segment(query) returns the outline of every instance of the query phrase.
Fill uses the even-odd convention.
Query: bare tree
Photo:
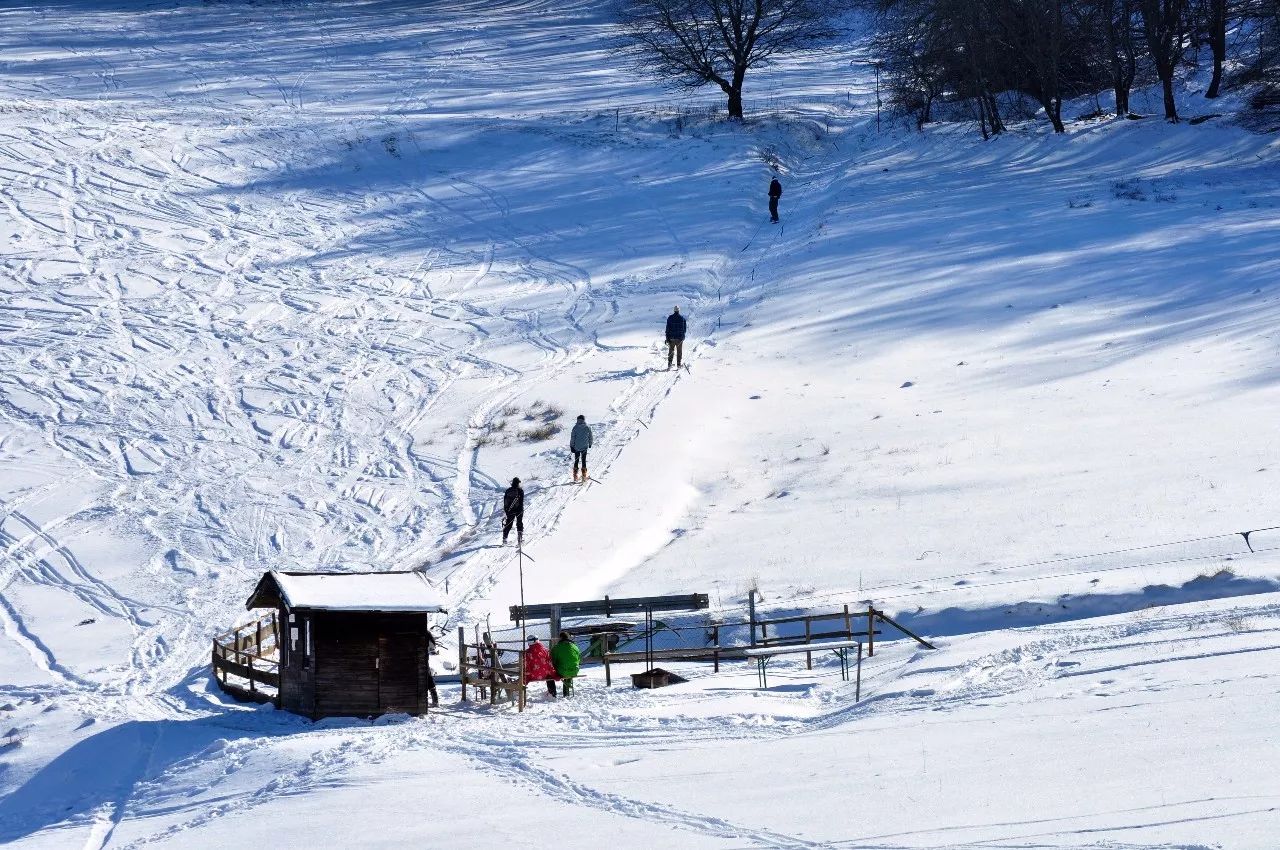
[[[773,56],[814,46],[836,35],[835,19],[848,4],[834,0],[621,0],[621,20],[627,39],[639,49],[643,68],[685,89],[715,84],[727,95],[729,117],[739,119],[743,118],[743,85],[748,70],[766,64]]]
[[[1129,97],[1137,72],[1137,51],[1134,38],[1134,0],[1100,0],[1096,3],[1105,37],[1106,53],[1115,100],[1116,116],[1125,117],[1130,112]]]
[[[1213,63],[1211,80],[1204,97],[1211,99],[1219,97],[1227,51],[1227,36],[1228,22],[1231,15],[1231,4],[1226,0],[1195,0],[1192,11],[1196,19],[1197,29],[1209,46]]]
[[[1182,54],[1187,0],[1137,0],[1137,5],[1143,21],[1148,49],[1162,85],[1166,120],[1174,122],[1179,121],[1173,90],[1173,76]]]
[[[1061,117],[1063,97],[1062,67],[1068,39],[1065,0],[1005,0],[997,5],[997,12],[993,17],[1010,55],[1016,58],[1023,72],[1024,86],[1041,104],[1056,133],[1063,133],[1066,129]]]

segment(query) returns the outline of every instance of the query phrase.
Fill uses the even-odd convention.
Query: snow
[[[1200,125],[1074,120],[1061,138],[1032,123],[984,144],[972,127],[875,128],[873,81],[860,44],[752,71],[743,126],[710,115],[714,92],[677,100],[618,60],[604,7],[584,0],[441,4],[400,2],[142,4],[115,2],[11,5],[0,10],[0,241],[0,724],[23,738],[0,749],[0,844],[22,847],[219,847],[228,844],[490,847],[503,840],[571,847],[630,841],[652,847],[1273,847],[1280,820],[1274,655],[1280,624],[1280,517],[1275,516],[1278,139],[1236,125],[1239,94],[1213,105],[1226,116]],[[706,592],[716,617],[743,617],[749,592],[762,612],[782,616],[872,603],[940,648],[884,639],[864,662],[860,703],[831,653],[771,660],[770,688],[758,690],[752,663],[666,664],[690,681],[654,692],[606,687],[590,666],[569,701],[535,696],[527,713],[458,702],[456,686],[441,684],[442,710],[427,717],[310,721],[225,698],[209,680],[209,640],[232,625],[263,572],[324,573],[344,568],[391,571],[449,611],[448,627],[505,626],[512,603]],[[527,488],[525,560],[497,542],[501,490],[518,474]],[[594,428],[590,484],[569,483],[568,428],[580,412]],[[660,324],[676,303],[690,319],[685,370],[666,371]],[[313,604],[353,600],[355,578],[298,578]],[[765,221],[770,167],[783,175],[782,223]],[[1203,108],[1193,74],[1179,93],[1188,116]],[[1134,108],[1157,113],[1158,93],[1138,91]]]
[[[347,573],[343,574],[321,573],[289,573],[272,571],[268,573],[279,587],[289,608],[337,611],[415,612],[426,613],[441,612],[443,600],[421,572]]]

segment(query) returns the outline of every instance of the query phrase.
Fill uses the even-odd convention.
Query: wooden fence
[[[846,603],[840,611],[773,618],[757,618],[753,610],[747,621],[714,623],[706,626],[662,628],[674,634],[689,630],[705,632],[707,645],[701,646],[656,649],[648,653],[640,651],[607,651],[597,659],[584,656],[583,663],[598,659],[605,667],[606,687],[612,683],[611,665],[650,660],[701,662],[711,661],[718,673],[721,660],[746,660],[745,650],[751,647],[801,646],[826,640],[865,640],[867,657],[874,656],[875,638],[882,633],[881,625],[891,627],[928,649],[936,649],[931,643],[906,629],[873,606],[868,606],[865,611],[854,611]],[[748,629],[749,641],[747,645],[721,645],[722,632],[743,628]],[[803,624],[803,633],[780,627]],[[625,633],[618,636],[625,641],[637,639],[635,634]],[[806,652],[806,666],[812,670],[812,652]]]
[[[471,644],[466,641],[465,628],[460,626],[458,632],[459,671],[461,686],[461,700],[466,702],[468,684],[476,688],[479,699],[488,698],[490,704],[497,704],[499,691],[503,692],[507,703],[515,699],[519,711],[523,712],[526,702],[526,687],[524,682],[525,648],[501,648],[487,632],[479,634]],[[516,656],[515,663],[504,663],[501,657],[505,654]]]
[[[212,665],[216,682],[222,691],[239,700],[280,705],[279,644],[279,626],[274,611],[264,617],[219,636],[213,639]]]

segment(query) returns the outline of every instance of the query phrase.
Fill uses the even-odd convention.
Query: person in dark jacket
[[[782,193],[782,187],[776,176],[771,181],[768,192],[771,221],[775,223],[779,221],[778,208],[779,200]]]
[[[668,369],[670,369],[674,358],[677,368],[682,365],[682,351],[683,343],[686,333],[686,320],[680,313],[679,306],[673,308],[673,313],[667,318],[665,332],[668,349]]]
[[[438,707],[439,703],[438,691],[430,665],[430,656],[439,652],[437,639],[429,627],[426,634],[427,652],[427,658],[424,665],[426,683],[431,707]]]
[[[503,509],[505,517],[503,528],[503,545],[507,543],[510,530],[514,523],[517,533],[517,542],[522,543],[523,524],[524,491],[520,486],[520,479],[517,477],[512,479],[512,485],[504,492]]]
[[[570,448],[573,455],[573,482],[584,482],[588,479],[587,464],[587,452],[593,444],[593,434],[583,415],[579,415],[576,422],[571,431]],[[579,469],[581,469],[581,480],[579,476]]]

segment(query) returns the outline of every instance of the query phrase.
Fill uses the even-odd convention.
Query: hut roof
[[[427,581],[423,574],[417,571],[361,573],[310,573],[270,571],[263,576],[246,604],[247,608],[272,607],[280,601],[290,608],[353,612],[430,613],[444,611],[444,599]]]

